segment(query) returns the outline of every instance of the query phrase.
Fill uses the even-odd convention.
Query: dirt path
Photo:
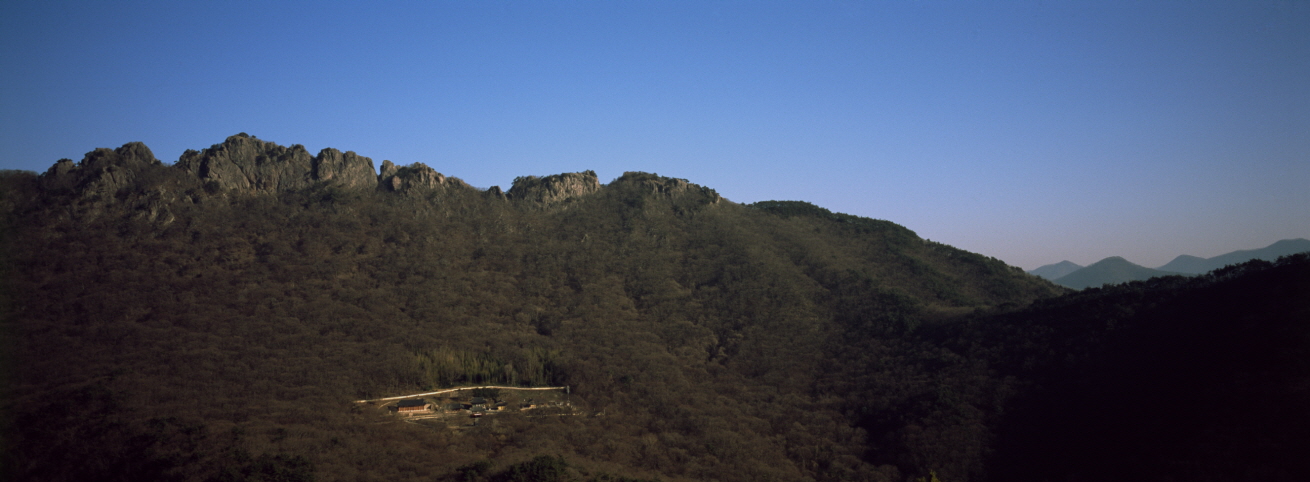
[[[435,395],[466,390],[481,389],[498,389],[535,391],[552,390],[562,390],[569,391],[569,387],[516,387],[494,386],[481,386],[477,387],[461,387],[430,392],[366,400],[358,400],[354,403],[362,403],[379,402],[426,396]]]

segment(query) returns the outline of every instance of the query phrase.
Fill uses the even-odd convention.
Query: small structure
[[[413,399],[409,400],[403,400],[398,403],[397,408],[397,412],[402,414],[409,413],[420,413],[427,412],[428,408],[425,402],[420,399]]]

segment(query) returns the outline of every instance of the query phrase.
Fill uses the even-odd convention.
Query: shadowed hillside
[[[1039,301],[1025,310],[967,321],[955,341],[947,343],[974,359],[985,359],[998,373],[1030,384],[1008,407],[989,472],[997,480],[1020,481],[1063,480],[1299,480],[1310,468],[1301,448],[1310,431],[1310,415],[1304,409],[1310,402],[1310,366],[1304,356],[1310,346],[1310,256],[1299,254],[1272,263],[1258,260],[1193,277],[1171,276],[1101,288],[1091,288],[1067,296]]]

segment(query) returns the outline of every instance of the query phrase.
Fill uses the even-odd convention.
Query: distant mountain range
[[[1257,259],[1272,261],[1281,256],[1310,251],[1310,240],[1299,238],[1280,241],[1261,249],[1235,251],[1207,259],[1188,255],[1180,255],[1165,265],[1152,269],[1132,263],[1121,257],[1110,257],[1086,267],[1067,261],[1043,266],[1027,272],[1067,287],[1076,289],[1148,279],[1156,276],[1201,274],[1230,265]]]
[[[1240,250],[1206,259],[1193,256],[1183,255],[1156,269],[1194,274],[1201,274],[1233,264],[1237,264],[1254,259],[1273,261],[1279,257],[1302,252],[1310,251],[1310,240],[1299,238],[1295,239],[1282,240],[1264,248],[1252,250]]]
[[[1159,276],[1176,275],[1185,275],[1189,273],[1171,272],[1148,268],[1132,263],[1121,257],[1116,257],[1107,258],[1053,280],[1056,283],[1070,288],[1079,289],[1107,284],[1114,284],[1138,280],[1144,280]]]
[[[1066,260],[1055,264],[1051,264],[1040,267],[1027,272],[1049,280],[1055,280],[1079,270],[1084,267]]]

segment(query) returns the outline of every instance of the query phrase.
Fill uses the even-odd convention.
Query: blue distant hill
[[[1076,289],[1143,280],[1158,276],[1202,274],[1229,265],[1238,264],[1255,259],[1271,261],[1283,256],[1310,251],[1310,240],[1299,238],[1278,241],[1264,248],[1249,250],[1239,250],[1210,258],[1182,255],[1162,266],[1153,269],[1134,264],[1120,257],[1109,257],[1086,267],[1081,267],[1069,261],[1043,266],[1028,272],[1064,286]]]
[[[1148,268],[1132,263],[1121,257],[1116,256],[1104,259],[1086,267],[1054,280],[1055,283],[1071,288],[1077,289],[1149,279],[1153,277],[1184,274],[1175,272],[1164,271]]]
[[[1256,259],[1272,261],[1282,256],[1310,251],[1310,240],[1299,238],[1279,241],[1261,249],[1235,251],[1207,259],[1186,255],[1182,255],[1157,269],[1162,270],[1193,274],[1201,274],[1233,264],[1237,264]]]
[[[1028,271],[1028,273],[1050,280],[1054,280],[1069,274],[1084,267],[1066,260],[1059,263],[1045,265],[1035,269]]]

